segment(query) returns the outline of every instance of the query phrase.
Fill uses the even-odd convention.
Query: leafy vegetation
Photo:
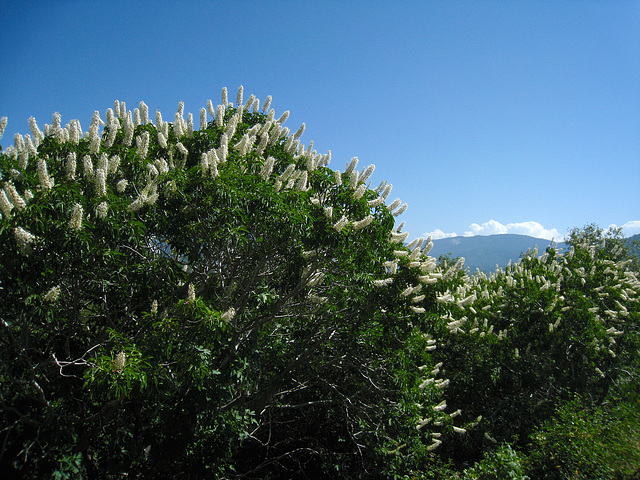
[[[629,395],[624,402],[614,398],[607,404],[593,408],[578,398],[561,406],[554,417],[546,422],[531,435],[531,451],[528,468],[533,478],[582,479],[598,478],[602,479],[637,478],[640,461],[640,453],[637,448],[640,443],[640,418],[638,412],[638,393],[627,392]]]
[[[330,157],[300,143],[304,125],[292,134],[266,102],[262,110],[253,95],[244,103],[242,87],[234,106],[223,89],[221,105],[202,108],[198,131],[180,106],[171,124],[158,111],[153,124],[143,102],[132,112],[118,101],[102,121],[97,111],[86,135],[75,120],[62,127],[59,114],[42,132],[32,119],[30,135],[21,136],[0,155],[0,470],[15,478],[293,478],[553,478],[608,478],[637,475],[638,459],[624,442],[637,440],[638,296],[637,272],[619,235],[590,226],[570,233],[570,251],[527,252],[518,263],[489,275],[468,275],[461,260],[438,262],[428,254],[433,242],[419,238],[410,243],[394,219],[407,207],[398,200],[386,204],[392,186],[382,182],[375,190],[366,185],[374,166],[358,170],[355,157],[342,172],[329,168]]]

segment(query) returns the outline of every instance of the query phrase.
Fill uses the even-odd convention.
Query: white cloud
[[[554,239],[559,242],[564,240],[564,236],[559,233],[557,229],[548,229],[539,223],[534,221],[508,223],[506,225],[494,220],[490,220],[481,224],[473,223],[468,226],[469,230],[464,232],[463,236],[489,235],[502,234],[516,234],[525,235],[548,240]],[[431,235],[434,240],[444,238],[456,237],[457,233],[446,233],[437,228],[435,231],[423,234],[423,236]],[[640,231],[640,222],[635,222],[639,224],[637,227]],[[627,222],[627,224],[634,222]]]
[[[455,237],[458,235],[454,232],[450,233],[446,233],[439,229],[434,230],[436,231],[424,233],[422,235],[423,237],[427,237],[431,236],[433,240],[435,240],[445,238]]]
[[[475,223],[470,225],[470,231],[465,232],[464,236],[503,234],[516,234],[525,235],[548,240],[554,239],[557,241],[563,241],[563,236],[555,229],[547,229],[539,223],[534,221],[530,221],[514,223],[502,224],[494,220],[479,225]]]
[[[502,234],[509,233],[507,227],[500,223],[494,220],[490,220],[490,221],[483,223],[480,225],[476,223],[473,223],[468,227],[472,230],[464,232],[464,236],[487,235]]]
[[[629,221],[620,226],[622,229],[623,236],[626,237],[632,236],[640,233],[640,220],[632,220],[634,221]],[[617,227],[617,225],[613,224],[608,227]]]

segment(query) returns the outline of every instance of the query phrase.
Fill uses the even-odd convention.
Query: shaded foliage
[[[420,463],[437,427],[415,429],[423,414],[440,402],[441,390],[421,386],[426,376],[417,366],[430,365],[429,342],[410,321],[410,299],[399,294],[423,272],[399,258],[411,252],[390,240],[395,233],[393,210],[383,203],[390,189],[369,190],[363,183],[373,169],[355,170],[355,158],[343,174],[327,168],[329,157],[302,147],[270,112],[249,111],[251,104],[234,106],[222,102],[214,120],[195,131],[179,110],[174,124],[148,122],[144,104],[140,104],[140,123],[117,102],[101,135],[96,114],[87,136],[78,135],[73,123],[63,129],[56,119],[43,136],[33,127],[33,137],[0,155],[4,199],[0,235],[0,310],[2,317],[1,357],[2,469],[25,478],[115,478],[120,476],[274,478],[289,474],[352,478],[390,474]],[[395,262],[396,276],[389,276],[389,262]],[[419,249],[411,261],[425,260]]]

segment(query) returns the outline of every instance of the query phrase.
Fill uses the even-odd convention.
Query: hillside
[[[625,239],[625,243],[628,249],[629,249],[629,253],[634,255],[640,259],[640,234],[636,234],[636,235],[629,237]]]

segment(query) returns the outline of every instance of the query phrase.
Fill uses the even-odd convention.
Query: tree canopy
[[[419,291],[441,275],[418,239],[409,248],[402,245],[407,235],[394,226],[395,217],[407,208],[398,200],[385,204],[392,186],[384,182],[376,189],[367,184],[374,166],[357,169],[358,158],[351,159],[343,172],[327,167],[331,158],[299,143],[305,124],[292,134],[284,125],[288,111],[277,119],[268,98],[261,112],[253,95],[245,103],[241,87],[234,106],[223,89],[221,105],[201,110],[199,131],[180,106],[171,124],[157,111],[154,125],[143,102],[132,112],[119,102],[106,112],[106,123],[97,111],[85,135],[76,119],[63,127],[58,113],[42,133],[33,118],[31,136],[16,136],[16,145],[5,150],[1,156],[0,307],[2,314],[2,464],[34,477],[77,470],[92,479],[124,474],[161,476],[188,470],[195,479],[208,474],[266,478],[278,470],[334,470],[333,474],[366,476],[371,464],[390,470],[387,451],[400,451],[413,441],[417,452],[435,448],[442,422],[426,426],[424,418],[447,418],[440,388],[423,382],[438,375],[437,368],[424,368],[435,342],[410,323],[411,316],[427,311],[429,299]]]
[[[578,405],[596,409],[610,404],[637,380],[639,278],[618,237],[591,226],[570,232],[571,251],[527,252],[518,262],[489,276],[464,270],[464,259],[439,263],[429,255],[430,239],[409,239],[396,219],[408,206],[390,198],[391,186],[385,181],[372,188],[373,165],[360,168],[355,157],[340,171],[329,167],[331,157],[301,143],[305,124],[292,133],[285,125],[288,111],[277,118],[269,96],[262,106],[252,94],[245,102],[241,86],[233,104],[223,88],[220,105],[201,108],[199,130],[181,102],[171,124],[157,111],[153,122],[143,101],[132,111],[119,101],[102,116],[95,111],[87,133],[76,119],[63,126],[58,113],[42,132],[33,117],[30,132],[0,153],[0,470],[17,478],[284,478],[444,478],[449,464],[476,479],[491,471],[521,479],[524,471],[572,471],[573,457],[558,467],[559,450]]]

